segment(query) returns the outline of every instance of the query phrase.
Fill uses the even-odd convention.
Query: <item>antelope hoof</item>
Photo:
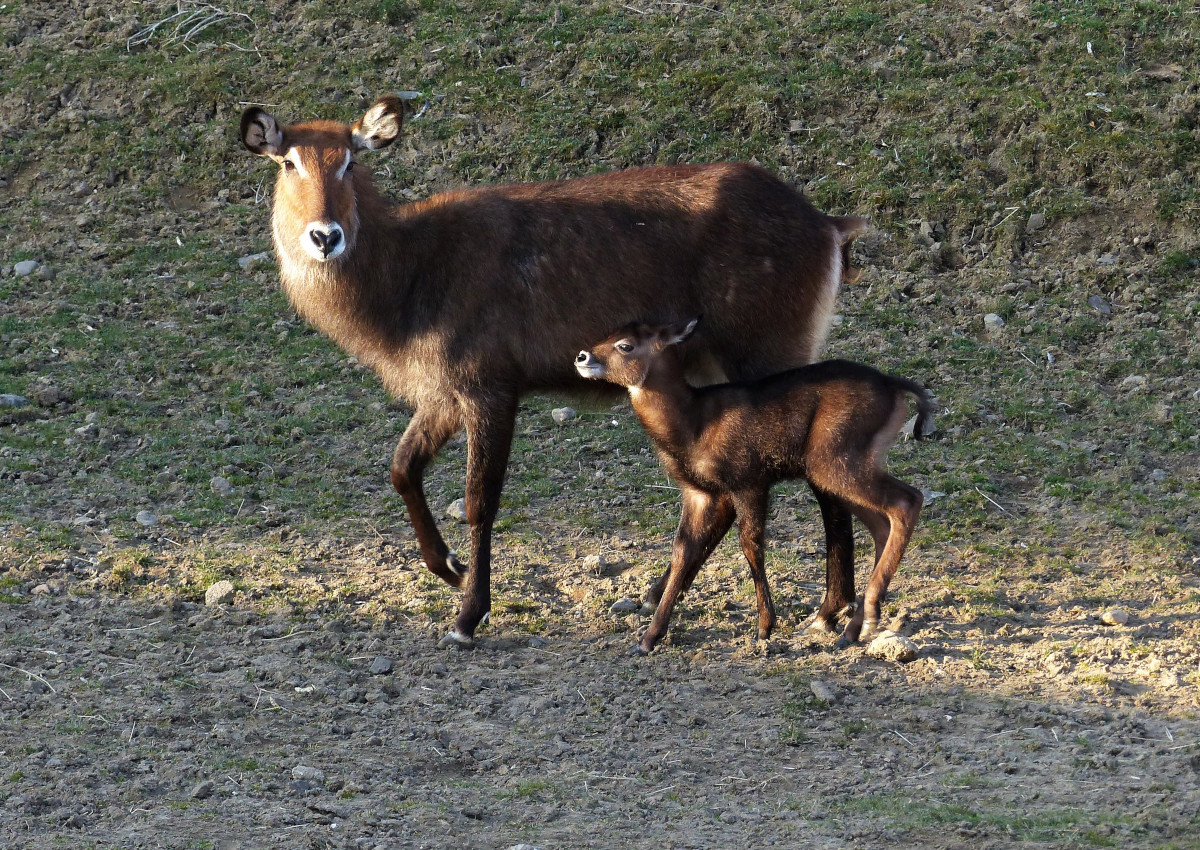
[[[638,613],[642,616],[651,616],[657,611],[657,604],[649,600],[644,600]]]
[[[649,650],[645,648],[640,644],[636,644],[628,650],[627,654],[633,657],[641,657],[649,655]]]
[[[450,571],[461,579],[467,575],[467,568],[460,563],[454,553],[449,553],[446,558],[446,566]]]
[[[864,622],[857,641],[863,642],[867,642],[880,632],[879,622],[868,620]]]
[[[460,649],[469,649],[473,648],[475,643],[472,637],[461,634],[457,629],[453,629],[438,642],[438,649],[445,649],[453,647]]]

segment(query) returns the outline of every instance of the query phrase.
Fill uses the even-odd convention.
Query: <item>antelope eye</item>
[[[291,172],[295,170],[296,166],[294,162],[289,159],[285,159],[282,164],[285,171]]]
[[[345,174],[349,174],[353,172],[357,164],[354,160],[350,160],[347,164],[345,168]]]
[[[634,346],[628,342],[624,341],[617,343],[615,347],[620,351],[627,354],[632,352],[634,350]]]

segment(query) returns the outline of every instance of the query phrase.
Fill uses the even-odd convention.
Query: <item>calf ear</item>
[[[387,95],[376,102],[351,128],[352,141],[356,150],[378,150],[391,144],[399,135],[402,127],[404,110],[403,101],[397,96]]]
[[[702,316],[698,316],[690,320],[684,322],[680,322],[667,326],[665,344],[677,344],[685,341],[691,337]]]
[[[246,148],[256,154],[264,156],[277,156],[283,154],[283,132],[275,118],[259,107],[251,107],[244,111],[241,118],[241,139]]]

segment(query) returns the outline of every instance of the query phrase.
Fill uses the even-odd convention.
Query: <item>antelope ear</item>
[[[246,148],[257,155],[266,156],[278,156],[283,154],[283,131],[274,117],[259,107],[251,107],[244,111],[241,118],[241,139]]]
[[[691,337],[702,316],[698,316],[685,322],[679,322],[668,326],[665,330],[666,333],[665,344],[677,344],[685,341]]]
[[[403,121],[404,108],[403,101],[395,95],[387,95],[378,100],[351,128],[352,142],[356,150],[378,150],[391,144],[399,136]]]

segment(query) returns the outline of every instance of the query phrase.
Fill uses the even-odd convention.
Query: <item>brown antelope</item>
[[[664,466],[682,490],[682,513],[668,572],[647,592],[646,603],[656,606],[651,624],[632,653],[648,654],[665,632],[678,595],[689,587],[705,561],[738,517],[740,541],[755,584],[759,617],[758,638],[766,639],[777,622],[764,567],[764,539],[770,487],[779,480],[806,479],[816,494],[841,500],[870,529],[877,557],[869,584],[839,642],[842,647],[870,635],[878,626],[881,603],[914,529],[923,501],[922,493],[886,473],[880,465],[907,417],[906,394],[916,395],[919,411],[913,435],[922,436],[932,406],[927,392],[913,381],[884,374],[863,364],[840,360],[826,361],[751,381],[692,388],[686,383],[677,347],[691,336],[699,320],[670,325],[631,324],[576,357],[576,368],[582,377],[603,379],[628,389],[633,408],[651,438]]]
[[[240,135],[248,150],[278,162],[272,229],[283,287],[299,314],[379,374],[387,390],[414,406],[413,416],[393,455],[391,481],[405,501],[424,561],[432,572],[465,592],[456,623],[441,645],[471,645],[476,627],[489,610],[491,535],[509,455],[519,395],[536,390],[578,390],[584,385],[569,364],[575,352],[610,329],[641,316],[707,313],[711,320],[683,352],[690,374],[711,379],[753,377],[812,361],[824,342],[839,282],[858,278],[849,261],[851,242],[867,227],[864,218],[826,216],[793,189],[757,166],[739,163],[635,169],[565,181],[493,186],[438,194],[422,202],[394,205],[381,195],[357,155],[391,145],[402,129],[403,103],[387,95],[351,125],[324,120],[285,126],[259,107],[243,112]],[[423,491],[423,470],[449,438],[465,426],[467,439],[466,515],[470,528],[470,560],[465,570],[441,537]],[[820,504],[831,542],[828,566],[830,591],[822,612],[829,624],[854,597],[851,530],[846,506],[831,497]]]

